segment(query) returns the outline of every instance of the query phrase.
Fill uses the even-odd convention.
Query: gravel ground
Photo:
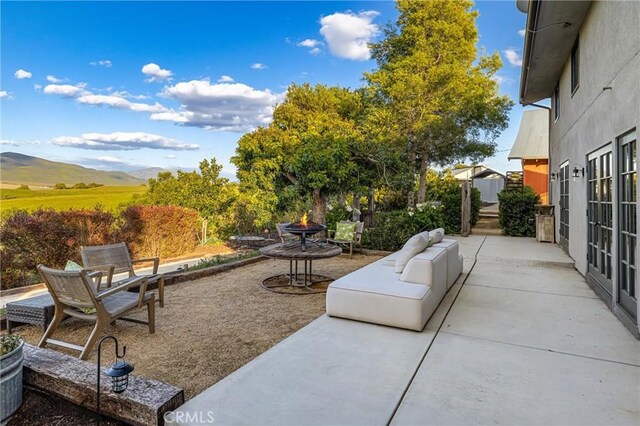
[[[275,274],[288,272],[288,262],[280,260],[266,260],[213,276],[165,287],[165,308],[156,307],[156,334],[149,335],[146,326],[122,321],[107,328],[106,333],[114,335],[127,347],[127,360],[135,366],[134,374],[154,379],[183,388],[187,400],[220,380],[324,313],[325,309],[325,294],[299,295],[285,295],[270,292],[259,286],[263,279]],[[314,273],[326,275],[338,278],[377,260],[380,256],[355,254],[352,260],[346,255],[314,262]],[[52,338],[83,345],[93,327],[88,322],[72,318],[65,320]],[[14,331],[24,336],[27,342],[37,344],[42,334],[40,327],[24,326]],[[146,317],[146,310],[142,309],[130,316],[142,319]],[[90,360],[96,362],[95,350]],[[48,346],[64,352],[63,348]],[[76,352],[66,352],[78,356]]]

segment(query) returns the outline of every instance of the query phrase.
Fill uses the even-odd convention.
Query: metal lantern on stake
[[[124,360],[124,357],[126,353],[126,346],[122,346],[122,353],[119,352],[119,341],[113,336],[106,336],[100,340],[98,347],[97,374],[97,389],[96,412],[96,421],[98,425],[101,423],[100,400],[101,386],[101,355],[102,345],[106,340],[111,339],[114,341],[115,347],[115,362],[107,369],[105,373],[111,380],[111,391],[118,394],[123,392],[127,389],[129,382],[129,375],[135,368]]]

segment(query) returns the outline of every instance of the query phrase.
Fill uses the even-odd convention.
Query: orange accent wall
[[[542,204],[548,204],[548,159],[539,159],[537,160],[522,160],[523,178],[524,185],[530,186],[540,195]]]

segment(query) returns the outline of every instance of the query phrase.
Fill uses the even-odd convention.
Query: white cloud
[[[0,91],[0,99],[5,98],[9,98],[10,96],[10,95],[7,91],[1,90]]]
[[[182,151],[183,150],[195,150],[199,149],[199,145],[195,144],[189,144],[173,139],[143,132],[115,132],[110,134],[92,133],[86,133],[81,135],[81,137],[65,136],[56,137],[50,141],[54,145],[92,150],[104,150],[123,151],[136,150],[144,148]]]
[[[267,66],[265,64],[261,63],[255,63],[251,65],[251,68],[255,70],[262,70],[267,68]]]
[[[16,141],[12,140],[2,139],[0,139],[0,145],[21,146],[20,145],[20,143]]]
[[[522,64],[522,58],[516,50],[512,48],[508,48],[510,49],[505,49],[503,52],[508,62],[513,66],[521,66]]]
[[[518,34],[522,37],[524,37],[526,33],[526,29],[520,29],[518,32]]]
[[[313,48],[318,46],[322,44],[321,43],[319,40],[311,39],[305,39],[297,44],[298,46],[303,47]]]
[[[154,63],[150,63],[143,66],[141,70],[143,74],[144,74],[148,77],[147,82],[153,82],[170,81],[173,74],[170,70],[163,69],[158,65]]]
[[[112,67],[112,62],[109,60],[100,60],[98,61],[92,61],[91,60],[90,65],[95,66],[99,66],[103,67],[108,68]]]
[[[319,54],[323,51],[319,48],[318,47],[311,49],[309,52],[310,54],[315,55]]]
[[[22,69],[18,69],[14,74],[15,78],[20,79],[28,79],[32,77],[32,73]]]
[[[164,159],[177,159],[177,156],[175,155],[168,155],[164,156]]]
[[[52,83],[61,83],[65,80],[57,78],[56,77],[52,75],[49,75],[46,77],[47,81],[48,81]]]
[[[33,87],[34,87],[34,90],[39,91],[41,90],[43,86],[40,84],[35,83]]]
[[[85,84],[81,84],[77,85],[73,85],[65,84],[66,85],[51,84],[44,87],[44,93],[52,95],[59,95],[67,97],[75,97],[80,96],[84,94],[90,93],[84,90]]]
[[[234,79],[230,76],[226,75],[222,75],[218,80],[219,83],[228,82],[234,82]]]
[[[158,103],[153,104],[138,103],[132,102],[116,94],[105,95],[85,94],[77,98],[78,103],[100,106],[106,106],[119,109],[125,109],[137,112],[147,112],[152,113],[163,112],[167,110],[165,107]]]
[[[356,14],[348,11],[344,13],[336,13],[324,17],[320,19],[321,27],[320,32],[324,37],[328,45],[329,51],[335,56],[348,59],[361,61],[370,59],[370,52],[368,44],[379,32],[379,27],[371,22],[379,13],[375,11],[367,11]]]
[[[274,106],[281,99],[281,95],[274,94],[269,90],[259,90],[241,83],[212,84],[206,80],[195,80],[187,82],[182,82],[164,89],[162,95],[180,102],[182,108],[178,111],[172,110],[165,112],[152,114],[150,119],[161,121],[171,121],[185,125],[199,127],[209,130],[244,132],[249,131],[260,125],[266,125],[271,121]]]

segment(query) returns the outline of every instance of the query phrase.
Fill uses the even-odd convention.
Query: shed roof
[[[536,109],[534,110],[527,110],[523,112],[517,136],[508,157],[509,160],[514,159],[548,159],[549,153],[549,111],[545,109]]]

